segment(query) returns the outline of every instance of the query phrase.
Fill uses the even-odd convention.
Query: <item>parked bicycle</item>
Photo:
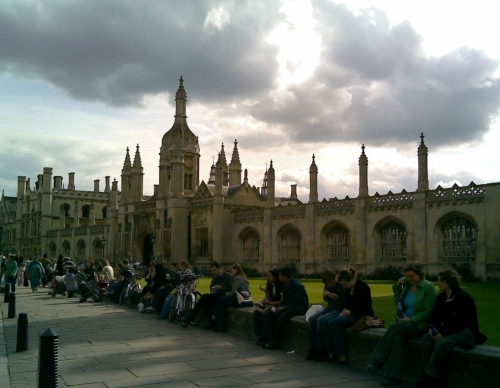
[[[198,325],[202,319],[203,315],[202,311],[188,320],[181,319],[186,315],[190,315],[196,305],[201,297],[201,293],[195,290],[198,283],[198,279],[203,276],[193,275],[178,286],[170,307],[168,320],[173,323],[175,320],[179,320],[184,328],[190,323],[193,325]]]
[[[137,274],[133,274],[126,286],[123,289],[120,295],[119,302],[120,305],[125,304],[129,307],[135,307],[134,295],[139,294],[142,289],[141,285],[136,281],[142,278]]]

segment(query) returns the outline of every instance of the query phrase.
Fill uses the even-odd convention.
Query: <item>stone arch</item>
[[[374,227],[374,236],[376,257],[376,261],[387,264],[396,263],[402,263],[406,262],[407,250],[407,243],[408,229],[405,223],[397,217],[393,216],[387,216],[378,221]]]
[[[350,241],[351,233],[347,225],[337,220],[332,220],[323,226],[321,233],[321,247],[322,257],[324,257],[326,262],[331,263],[348,263],[350,256]]]
[[[297,227],[289,223],[284,225],[278,230],[277,235],[277,246],[279,262],[284,263],[300,263],[301,257],[302,235],[300,231]]]
[[[71,248],[70,244],[68,240],[64,240],[62,244],[62,254],[67,257],[69,257],[71,252]]]
[[[64,203],[60,206],[60,210],[64,211],[65,215],[65,217],[69,217],[69,215],[70,205],[68,203]]]
[[[260,252],[260,237],[258,231],[254,228],[248,226],[241,231],[239,235],[240,245],[242,252],[243,261],[248,264],[254,264],[259,262]]]
[[[89,218],[90,214],[90,206],[88,205],[83,205],[81,209],[82,213],[81,217],[84,218]]]
[[[78,262],[82,262],[86,260],[86,245],[84,240],[82,239],[81,239],[77,241],[76,245],[76,249],[75,256],[78,261]]]
[[[102,257],[102,244],[101,240],[97,237],[92,241],[92,256],[94,260],[101,259]]]
[[[57,247],[55,242],[54,241],[50,241],[48,246],[49,256],[51,258],[55,258],[57,255]]]
[[[439,260],[446,263],[468,263],[475,262],[476,260],[478,226],[476,220],[470,215],[457,211],[453,211],[442,216],[436,223],[435,230],[438,236],[438,243],[437,247]]]
[[[152,258],[153,254],[154,245],[152,241],[152,236],[153,236],[151,232],[147,230],[143,230],[137,237],[136,241],[136,245],[138,250],[136,257],[142,257],[142,264],[148,265]]]

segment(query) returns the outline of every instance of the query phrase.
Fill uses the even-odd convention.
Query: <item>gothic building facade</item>
[[[77,260],[106,258],[112,262],[129,255],[146,262],[155,257],[164,262],[186,260],[197,266],[204,266],[213,260],[228,263],[238,262],[263,272],[270,268],[292,263],[305,273],[317,272],[328,265],[337,268],[352,266],[365,273],[386,265],[401,265],[407,261],[418,261],[425,264],[429,273],[434,274],[451,263],[470,264],[477,277],[500,276],[500,183],[477,185],[429,188],[427,160],[428,152],[422,133],[418,151],[418,186],[417,191],[369,195],[368,176],[368,160],[363,144],[359,161],[359,196],[318,200],[318,169],[313,155],[309,171],[310,177],[309,199],[306,204],[297,199],[296,186],[292,185],[290,198],[280,198],[275,196],[275,172],[272,160],[264,176],[262,187],[257,188],[248,182],[247,171],[243,171],[236,140],[228,165],[224,144],[211,170],[207,183],[200,181],[200,148],[198,138],[188,127],[186,112],[187,95],[181,77],[175,100],[176,109],[173,127],[163,136],[160,149],[159,180],[152,196],[144,196],[143,189],[144,172],[138,145],[132,162],[128,147],[122,171],[120,192],[116,179],[112,184],[107,176],[104,191],[99,189],[99,180],[94,181],[94,191],[76,191],[74,172],[69,173],[69,184],[63,189],[62,176],[53,176],[53,168],[45,167],[33,187],[25,176],[19,176],[16,197],[2,196],[0,203],[0,251],[20,250],[24,257],[45,253],[54,258],[61,253]]]

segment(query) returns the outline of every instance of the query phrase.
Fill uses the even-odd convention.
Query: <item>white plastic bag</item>
[[[321,305],[312,305],[307,311],[305,315],[306,322],[308,322],[310,317],[316,313],[324,309],[323,308]]]

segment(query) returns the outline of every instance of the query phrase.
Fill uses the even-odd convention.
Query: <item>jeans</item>
[[[346,328],[353,326],[356,321],[362,318],[362,316],[340,316],[333,319],[329,320],[327,325],[328,329],[325,331],[326,349],[329,353],[333,353],[338,356],[340,356],[346,353],[346,349],[344,343],[341,329]]]
[[[442,367],[453,348],[466,339],[474,338],[474,333],[467,328],[465,328],[459,332],[445,336],[436,342],[427,332],[422,336],[421,343],[421,353],[423,365],[426,366],[425,373],[432,377],[439,378],[442,374]]]
[[[194,313],[198,313],[201,310],[203,310],[204,314],[207,318],[211,317],[212,313],[212,310],[215,306],[218,298],[223,296],[223,294],[218,294],[214,293],[212,294],[203,294],[198,302],[195,306],[194,310]]]
[[[237,297],[232,295],[227,295],[219,297],[216,301],[215,310],[215,314],[217,318],[217,328],[224,329],[226,325],[227,307],[237,306]]]
[[[5,276],[5,284],[9,284],[11,285],[10,290],[11,292],[15,292],[16,281],[16,277],[14,276]]]
[[[267,333],[272,333],[271,341],[277,345],[280,345],[285,333],[286,326],[289,320],[295,316],[305,315],[309,306],[307,304],[300,306],[296,306],[289,309],[286,309],[277,316],[270,310],[263,315],[263,319],[262,332],[261,337],[264,337],[264,335],[270,335]],[[275,326],[273,334],[273,325]]]
[[[309,339],[310,347],[318,351],[324,351],[324,332],[327,327],[324,323],[329,320],[339,316],[339,311],[327,308],[318,312],[310,317],[308,322],[309,326]]]
[[[391,325],[384,335],[382,339],[377,345],[372,355],[373,360],[384,364],[384,370],[388,377],[402,379],[403,371],[404,350],[407,340],[409,339],[421,336],[427,329],[419,329],[416,323],[409,321],[405,322],[396,322]]]
[[[164,302],[159,314],[161,318],[166,319],[168,319],[169,315],[169,311],[173,300],[175,295],[168,295]]]

